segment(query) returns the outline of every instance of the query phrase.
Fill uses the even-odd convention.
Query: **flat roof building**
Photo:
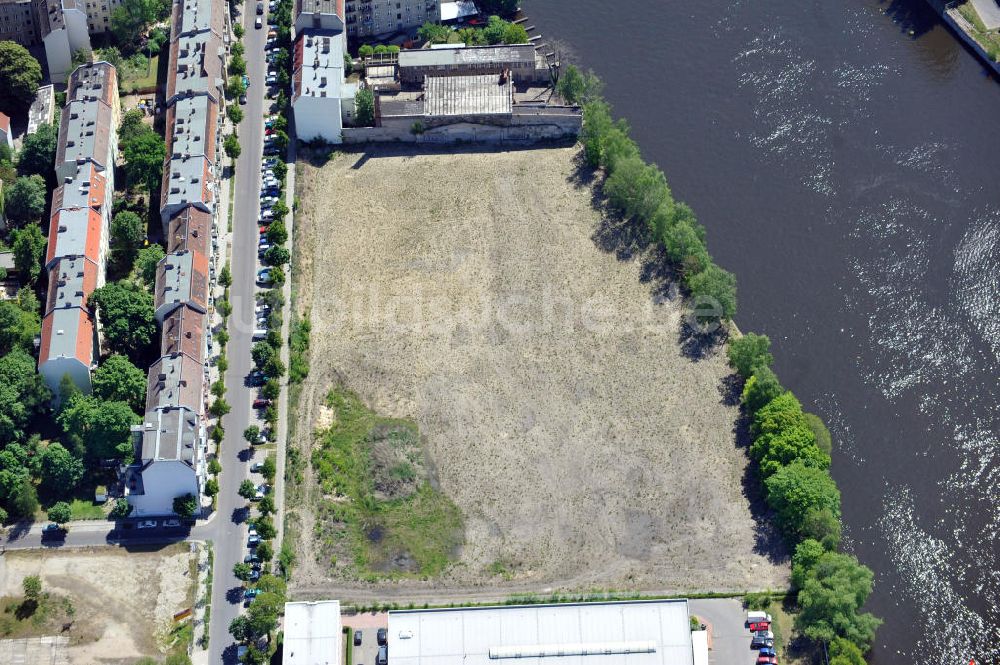
[[[289,602],[285,604],[283,647],[283,665],[339,665],[343,655],[340,604],[337,600],[310,602]]]
[[[664,600],[443,609],[389,611],[388,646],[389,662],[395,665],[492,665],[498,661],[529,665],[694,665],[687,600]]]
[[[53,124],[54,120],[55,101],[54,94],[54,86],[50,84],[40,86],[36,93],[34,100],[29,108],[28,115],[28,123],[26,131],[26,135],[34,134],[42,124]]]
[[[350,98],[347,106],[353,108],[353,87],[348,91],[344,89],[344,55],[346,51],[346,39],[342,32],[307,30],[295,43],[293,49],[293,66],[291,103],[295,114],[297,137],[307,141],[319,137],[333,143],[340,143],[345,113],[345,102]]]

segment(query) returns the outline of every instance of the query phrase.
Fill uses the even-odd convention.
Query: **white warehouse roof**
[[[686,600],[615,602],[395,611],[389,612],[388,645],[389,662],[393,665],[587,665],[693,665],[692,641]]]
[[[289,602],[285,604],[283,655],[283,665],[340,665],[343,659],[342,632],[339,600],[312,602]]]

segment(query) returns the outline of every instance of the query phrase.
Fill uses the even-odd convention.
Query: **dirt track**
[[[729,371],[719,354],[696,362],[680,353],[680,303],[653,301],[637,260],[620,261],[593,239],[601,222],[588,184],[575,184],[574,147],[519,151],[408,155],[388,149],[338,156],[321,168],[301,167],[296,237],[298,310],[312,312],[312,368],[300,401],[297,444],[303,445],[322,418],[321,400],[332,383],[340,379],[383,415],[414,418],[425,437],[428,457],[442,488],[464,511],[467,543],[456,564],[438,581],[393,583],[378,587],[332,578],[326,565],[316,562],[310,544],[312,517],[304,510],[293,594],[366,599],[372,592],[395,597],[501,594],[549,588],[580,590],[606,588],[669,592],[780,587],[787,582],[787,568],[755,552],[755,526],[741,488],[746,459],[734,442],[735,407],[724,405],[721,387]]]

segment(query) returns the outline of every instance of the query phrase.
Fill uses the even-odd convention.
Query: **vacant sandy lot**
[[[9,551],[0,557],[0,595],[21,596],[24,577],[38,574],[42,579],[43,590],[69,598],[75,609],[75,619],[66,653],[72,665],[132,663],[141,656],[160,655],[160,649],[172,626],[173,614],[189,607],[193,582],[189,570],[193,556],[185,543],[157,552],[129,552],[116,548],[107,548],[29,551]]]
[[[574,147],[520,151],[409,155],[390,149],[336,156],[323,167],[301,166],[298,196],[303,206],[296,218],[297,311],[312,313],[312,368],[300,401],[297,443],[304,446],[322,418],[322,400],[331,384],[340,380],[383,415],[414,418],[425,438],[427,455],[441,488],[458,504],[466,520],[466,543],[455,565],[439,581],[392,584],[393,589],[510,590],[570,589],[725,590],[784,586],[788,570],[755,553],[755,528],[741,486],[746,460],[733,441],[737,409],[723,404],[720,386],[729,371],[720,355],[694,362],[682,355],[679,342],[680,304],[654,302],[648,285],[641,284],[639,260],[621,261],[594,243],[601,216],[591,208],[591,187],[575,184]],[[329,579],[328,565],[317,563],[310,550],[311,517],[305,513],[295,586],[301,595],[354,586],[349,581]]]

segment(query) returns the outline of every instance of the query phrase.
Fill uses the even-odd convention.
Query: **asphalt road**
[[[746,613],[738,599],[691,599],[689,603],[689,611],[710,627],[710,640],[709,663],[713,665],[751,665],[756,662],[757,652],[750,649],[751,636],[745,625]]]
[[[237,494],[241,481],[249,477],[249,449],[241,434],[253,420],[252,403],[257,391],[245,385],[252,363],[250,351],[254,326],[255,284],[257,256],[260,179],[260,157],[262,152],[265,66],[263,49],[267,29],[254,29],[254,4],[244,4],[241,17],[245,31],[243,40],[250,86],[242,120],[238,132],[242,151],[237,161],[234,193],[233,233],[231,243],[231,269],[233,281],[230,291],[231,313],[227,351],[229,366],[225,376],[227,391],[226,398],[232,409],[222,420],[226,433],[219,456],[223,469],[219,479],[220,485],[215,523],[212,610],[209,631],[209,663],[235,662],[236,646],[228,631],[229,624],[243,609],[237,589],[243,585],[232,573],[233,565],[245,558],[247,530],[245,522],[249,514],[246,501]],[[226,211],[222,211],[220,219],[225,220]]]

